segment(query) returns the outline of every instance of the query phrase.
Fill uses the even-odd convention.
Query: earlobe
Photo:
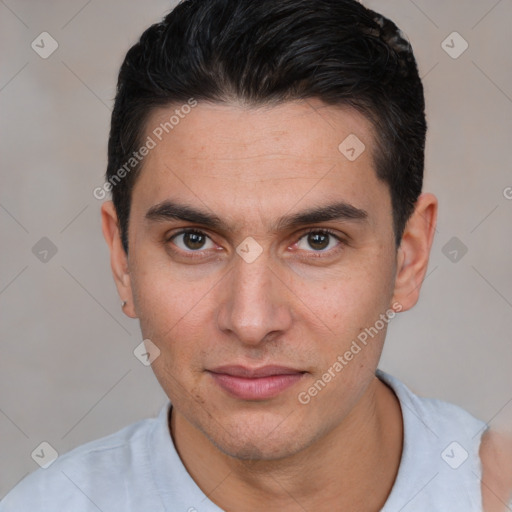
[[[101,209],[102,223],[102,231],[110,251],[111,268],[115,283],[122,303],[126,302],[122,307],[124,313],[131,318],[137,318],[135,311],[129,271],[128,258],[122,244],[121,237],[117,215],[112,201],[103,202]]]
[[[422,194],[418,199],[413,213],[407,222],[397,254],[397,267],[393,300],[399,302],[403,307],[404,311],[414,307],[419,297],[420,288],[426,274],[437,218],[437,200],[433,194]]]

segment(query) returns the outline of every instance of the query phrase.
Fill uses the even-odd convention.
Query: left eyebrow
[[[333,203],[308,209],[279,218],[271,227],[273,232],[285,231],[308,224],[316,224],[335,220],[339,221],[362,222],[368,222],[368,212],[343,201]],[[203,225],[209,228],[226,232],[234,230],[225,221],[213,214],[186,204],[180,204],[174,201],[166,200],[150,208],[145,215],[147,221],[156,222],[179,220]]]
[[[364,210],[356,207],[344,201],[340,201],[319,207],[310,209],[280,218],[275,225],[274,231],[282,231],[295,228],[307,224],[313,224],[336,220],[343,221],[368,222],[368,213]]]

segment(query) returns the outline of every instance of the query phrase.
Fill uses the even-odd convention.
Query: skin
[[[314,99],[262,108],[200,103],[148,154],[132,193],[129,233],[129,257],[122,249],[116,213],[111,201],[102,205],[103,232],[111,252],[112,272],[127,315],[140,321],[142,333],[161,350],[152,366],[157,378],[173,404],[171,426],[174,443],[187,470],[209,498],[225,510],[265,511],[327,510],[378,510],[383,506],[395,480],[402,450],[402,419],[398,400],[392,391],[374,376],[386,334],[385,327],[305,406],[298,401],[298,393],[309,389],[349,348],[360,332],[370,327],[390,308],[408,310],[416,303],[427,266],[436,221],[437,201],[432,194],[421,194],[397,251],[393,229],[389,187],[376,177],[372,155],[375,146],[371,123],[352,109],[328,106]],[[217,385],[208,370],[227,363],[248,366],[282,365],[306,372],[298,382],[275,397],[261,401],[235,399]],[[367,213],[363,220],[337,219],[276,230],[278,218],[341,200]],[[146,211],[168,198],[215,215],[225,222],[225,229],[211,229],[185,220],[147,220]],[[356,134],[367,148],[353,163],[338,151],[338,146],[349,134]],[[249,236],[261,246],[263,252],[249,264],[235,250]],[[335,235],[321,251],[308,240],[307,229],[331,229]],[[207,236],[203,250],[191,247],[179,230],[193,227]],[[146,134],[172,114],[176,106],[152,112]]]
[[[508,505],[512,503],[512,432],[500,429],[490,429],[482,436],[482,440],[480,448],[480,456],[482,464],[482,495],[483,509],[487,512],[503,512],[511,510]]]

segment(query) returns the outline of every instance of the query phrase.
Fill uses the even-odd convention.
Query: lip
[[[243,400],[267,400],[278,395],[298,382],[306,372],[287,367],[279,366],[266,366],[258,368],[252,368],[236,365],[231,365],[227,366],[223,366],[207,371],[219,386],[230,395]]]

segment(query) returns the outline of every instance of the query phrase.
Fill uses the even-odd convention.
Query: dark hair
[[[373,155],[377,176],[388,184],[392,202],[395,239],[398,246],[404,229],[422,188],[426,126],[423,90],[411,46],[393,22],[352,0],[187,0],[177,5],[162,21],[149,27],[127,54],[120,70],[109,138],[107,178],[118,217],[124,249],[128,253],[128,224],[132,191],[140,166],[138,162],[120,180],[118,172],[141,146],[149,114],[156,108],[178,103],[186,104],[191,99],[222,103],[238,101],[255,106],[317,97],[328,105],[352,106],[367,117],[374,128],[376,147]]]

